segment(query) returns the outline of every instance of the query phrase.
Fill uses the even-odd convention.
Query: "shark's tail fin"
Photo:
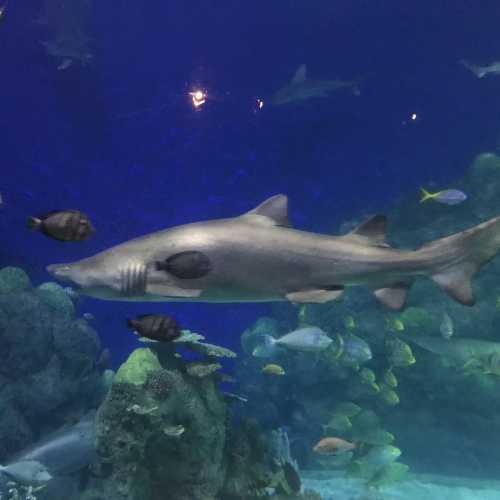
[[[441,263],[432,270],[432,279],[450,296],[462,304],[472,306],[475,302],[471,282],[472,277],[481,267],[492,259],[500,250],[500,215],[470,229],[435,241],[426,245],[421,249],[443,249],[443,255],[449,255],[449,262]]]

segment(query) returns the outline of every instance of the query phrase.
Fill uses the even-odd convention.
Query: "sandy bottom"
[[[301,471],[304,487],[318,492],[324,500],[500,500],[500,481],[493,481],[461,478],[433,475],[408,475],[406,479],[394,485],[383,488],[377,493],[369,492],[360,480],[347,479],[336,473],[321,471]]]

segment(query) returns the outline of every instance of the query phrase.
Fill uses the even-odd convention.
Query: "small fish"
[[[398,387],[398,381],[391,369],[389,369],[384,372],[383,376],[383,380],[387,386],[391,387],[389,388],[394,388]]]
[[[263,343],[254,348],[252,354],[256,357],[271,357],[275,354],[276,346],[284,347],[290,350],[308,352],[320,352],[327,348],[333,341],[324,331],[317,327],[308,326],[295,330],[277,339],[269,335],[262,335]]]
[[[338,404],[335,408],[335,414],[344,416],[348,418],[354,417],[362,411],[361,407],[354,403],[350,402],[343,402]]]
[[[404,323],[400,319],[391,317],[387,317],[386,320],[386,324],[388,329],[392,331],[404,331],[405,327]]]
[[[454,325],[452,320],[450,316],[445,312],[444,311],[442,320],[440,326],[440,332],[442,337],[446,339],[450,339],[453,336],[454,332]]]
[[[324,429],[333,431],[337,433],[346,433],[352,429],[352,424],[350,418],[344,415],[335,413],[329,421],[328,424],[323,426]]]
[[[351,316],[347,316],[344,320],[344,324],[347,329],[353,329],[357,326],[356,325],[354,318]]]
[[[60,241],[80,241],[88,239],[95,233],[95,229],[87,216],[78,210],[62,210],[58,211],[53,211],[38,217],[30,217],[28,220],[28,227],[34,230],[38,230],[47,236]]]
[[[350,451],[355,449],[356,445],[343,439],[335,437],[327,437],[322,439],[313,447],[313,451],[319,454],[324,455],[329,455],[343,453]]]
[[[380,389],[380,393],[379,394],[383,402],[390,406],[394,406],[398,404],[399,404],[400,400],[399,397],[395,391],[387,385],[383,384]]]
[[[90,321],[95,320],[95,316],[91,313],[87,312],[86,313],[82,313],[84,314],[82,315],[85,320]]]
[[[372,369],[366,368],[364,368],[360,370],[359,375],[363,383],[372,384],[376,382],[376,376]]]
[[[154,341],[169,342],[181,336],[181,331],[175,319],[167,315],[160,315],[146,314],[138,316],[134,319],[127,320],[128,327],[136,331],[138,335]]]
[[[227,402],[237,402],[246,403],[248,402],[248,398],[234,393],[223,391],[222,394],[224,398]]]
[[[5,2],[4,4],[0,6],[0,21],[4,16],[7,8],[8,2]]]
[[[402,367],[409,366],[415,363],[416,361],[411,348],[407,343],[397,338],[386,339],[386,347],[388,351],[388,360],[391,365],[395,367]]]
[[[280,365],[274,364],[267,364],[262,368],[261,372],[264,374],[269,375],[282,376],[286,373],[284,369]]]
[[[163,429],[163,433],[168,436],[171,437],[180,437],[185,431],[185,427],[181,425],[175,425],[177,426],[172,426],[164,427]]]
[[[344,342],[342,355],[340,360],[348,364],[361,364],[372,359],[372,352],[368,343],[359,337],[352,334],[349,334],[343,337]]]
[[[463,202],[467,199],[467,195],[463,192],[459,190],[453,189],[446,190],[440,191],[433,193],[428,192],[423,188],[421,188],[422,196],[420,202],[422,203],[430,199],[434,200],[440,203],[450,205],[455,205],[459,204]]]
[[[385,465],[391,463],[395,461],[399,458],[401,454],[401,450],[391,445],[382,445],[380,446],[374,446],[365,456],[360,458],[359,462],[375,465]]]
[[[483,66],[473,64],[465,60],[461,60],[460,63],[467,69],[474,73],[478,78],[482,78],[490,74],[500,75],[500,62],[492,62],[491,64]]]
[[[27,460],[23,461],[19,461],[5,466],[0,466],[0,473],[4,474],[19,484],[27,486],[37,486],[45,484],[52,479],[52,475],[48,471],[46,467],[40,462],[32,460]]]

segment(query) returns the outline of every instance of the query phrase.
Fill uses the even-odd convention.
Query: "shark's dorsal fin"
[[[387,217],[383,215],[375,215],[359,225],[346,236],[346,238],[359,237],[361,242],[362,241],[366,243],[377,246],[388,246],[386,239],[386,235]]]
[[[298,67],[291,81],[291,85],[297,85],[301,84],[305,82],[307,78],[307,67],[304,63]]]
[[[269,225],[286,226],[286,227],[290,226],[288,219],[288,199],[286,195],[282,194],[278,194],[267,199],[255,208],[243,215],[243,217],[250,219],[256,222],[264,223]]]

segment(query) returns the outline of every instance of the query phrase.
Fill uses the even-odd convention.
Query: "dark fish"
[[[283,471],[287,482],[289,486],[293,493],[300,493],[302,484],[300,476],[298,472],[294,466],[287,461],[283,466]]]
[[[138,316],[134,319],[127,320],[128,327],[135,330],[141,336],[156,341],[169,342],[181,336],[181,330],[176,321],[172,317],[165,315],[155,315],[149,314]]]
[[[167,272],[180,279],[195,279],[203,277],[211,271],[212,267],[209,258],[204,253],[197,251],[185,251],[174,255],[161,262],[156,262],[156,269]]]
[[[28,220],[28,225],[31,229],[38,230],[47,236],[60,241],[79,241],[87,239],[95,233],[95,229],[87,216],[78,210],[62,210],[58,211],[53,211],[38,217],[30,217]]]

